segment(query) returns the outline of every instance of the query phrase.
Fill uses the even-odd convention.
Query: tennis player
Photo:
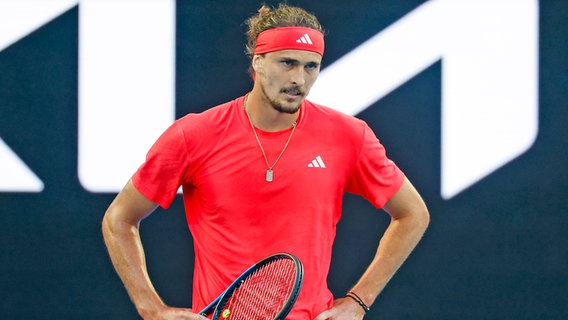
[[[140,315],[145,319],[205,319],[197,313],[214,299],[245,269],[268,255],[284,251],[297,256],[305,266],[304,283],[299,297],[287,320],[362,319],[382,290],[418,243],[429,223],[429,215],[423,200],[404,174],[387,156],[385,150],[369,126],[362,121],[305,99],[318,76],[324,49],[323,29],[315,16],[298,7],[281,5],[276,8],[262,6],[256,14],[247,20],[248,52],[251,58],[250,70],[255,83],[249,93],[198,114],[189,114],[178,120],[165,131],[149,151],[146,159],[110,205],[103,218],[103,235],[112,261]],[[187,220],[194,242],[195,259],[192,308],[171,307],[159,297],[148,275],[138,225],[159,206],[168,209],[181,185]],[[380,240],[375,256],[349,292],[334,297],[327,284],[336,226],[342,215],[342,200],[345,192],[361,195],[377,208],[382,208],[391,216],[391,222]]]

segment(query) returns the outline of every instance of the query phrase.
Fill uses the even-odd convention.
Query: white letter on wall
[[[79,148],[78,171],[81,184],[88,190],[94,192],[114,192],[120,190],[144,159],[145,154],[159,134],[175,120],[175,0],[147,0],[143,1],[127,0],[116,1],[108,0],[82,0],[80,4],[79,74]]]

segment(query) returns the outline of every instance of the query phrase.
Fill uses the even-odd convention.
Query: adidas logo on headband
[[[265,30],[257,36],[254,54],[262,54],[275,51],[284,50],[304,50],[317,53],[322,56],[324,51],[324,36],[320,31],[305,27],[278,27]]]
[[[312,44],[313,44],[308,34],[307,33],[305,34],[297,40],[296,41],[297,43]]]

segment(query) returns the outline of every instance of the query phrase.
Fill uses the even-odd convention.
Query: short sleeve
[[[183,178],[188,166],[187,146],[186,146],[183,133],[177,122],[175,122],[161,135],[148,152],[144,163],[138,169],[132,177],[132,181],[136,189],[149,199],[157,203],[164,208],[168,208],[171,204],[176,195],[179,188],[183,182]]]
[[[368,125],[365,125],[361,150],[357,160],[349,178],[346,190],[348,192],[361,195],[377,208],[382,208],[387,201],[399,190],[404,180],[405,175],[394,162],[387,157],[385,149]]]

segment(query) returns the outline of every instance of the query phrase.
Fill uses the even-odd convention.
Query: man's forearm
[[[375,256],[363,275],[352,289],[363,301],[367,306],[371,305],[410,254],[422,237],[426,229],[429,222],[429,217],[427,211],[426,211],[392,220],[389,226],[385,232],[380,242]]]
[[[146,265],[144,252],[140,238],[138,226],[113,218],[108,213],[103,220],[103,234],[109,255],[117,273],[121,279],[132,301],[141,315],[155,312],[164,305],[153,286],[148,275]]]

